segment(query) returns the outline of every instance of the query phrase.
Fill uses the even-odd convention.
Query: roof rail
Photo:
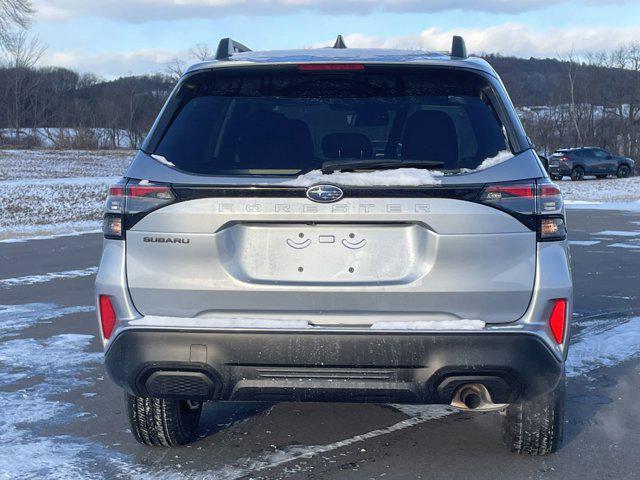
[[[467,50],[465,42],[463,37],[455,35],[452,39],[451,54],[452,57],[456,57],[464,59],[468,58]]]
[[[346,49],[347,47],[342,36],[343,35],[338,35],[334,45],[333,48],[340,49]]]
[[[228,60],[234,53],[250,52],[251,49],[240,43],[235,41],[230,38],[223,38],[219,42],[216,54],[215,59],[221,61]]]

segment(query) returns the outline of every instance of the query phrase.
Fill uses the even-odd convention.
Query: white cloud
[[[34,4],[38,12],[37,16],[40,20],[51,21],[86,15],[111,18],[134,23],[155,20],[205,18],[209,16],[240,15],[257,16],[295,13],[305,11],[329,14],[369,14],[377,12],[431,13],[455,10],[464,10],[478,12],[515,14],[544,8],[552,5],[568,3],[570,0],[460,0],[453,2],[449,0],[135,0],[101,0],[97,1],[77,0],[35,0]],[[581,3],[592,5],[633,3],[632,0],[577,0]]]
[[[48,51],[40,64],[68,68],[76,71],[93,73],[108,78],[132,74],[140,74],[162,72],[173,59],[189,57],[188,52],[154,49],[123,52],[91,53],[80,50]]]
[[[462,35],[465,39],[469,51],[477,54],[488,53],[496,53],[527,58],[531,56],[540,58],[564,56],[572,50],[577,54],[597,51],[610,50],[622,44],[633,42],[640,38],[640,26],[613,29],[606,27],[590,28],[582,27],[542,30],[518,23],[506,23],[485,28],[446,30],[435,28],[429,28],[417,33],[393,37],[373,36],[360,33],[352,33],[344,36],[348,47],[355,48],[387,48],[418,49],[428,51],[449,51],[452,35]],[[41,64],[61,66],[84,72],[92,72],[110,78],[122,75],[149,73],[165,71],[167,64],[176,58],[194,62],[188,52],[176,50],[146,49],[123,52],[91,53],[77,50],[51,51],[47,52]],[[317,47],[331,45],[335,39],[331,38],[312,46]],[[304,45],[290,45],[291,49]],[[256,49],[260,50],[260,45],[252,45]]]
[[[469,51],[477,53],[495,53],[525,57],[555,57],[565,55],[573,50],[576,54],[612,49],[622,44],[633,42],[640,38],[640,26],[620,28],[603,27],[591,28],[586,27],[556,28],[548,30],[542,30],[518,23],[508,23],[484,28],[445,30],[434,28],[427,29],[419,33],[393,37],[372,36],[356,33],[346,35],[345,40],[348,47],[375,48],[398,48],[419,49],[429,51],[449,51],[452,35],[463,35]],[[330,44],[328,39],[323,45]]]

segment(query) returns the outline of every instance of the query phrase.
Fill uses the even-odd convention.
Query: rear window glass
[[[333,73],[305,72],[233,75],[209,72],[194,75],[182,85],[164,115],[170,118],[153,153],[160,155],[180,169],[192,173],[215,175],[295,175],[321,168],[323,163],[347,160],[391,159],[424,164],[434,169],[454,172],[463,169],[472,169],[507,148],[504,129],[487,96],[488,86],[480,76],[467,72],[423,68],[419,73],[347,72]]]

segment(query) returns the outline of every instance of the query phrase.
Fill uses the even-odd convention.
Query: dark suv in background
[[[613,154],[599,148],[587,147],[565,149],[557,150],[549,159],[549,172],[553,180],[558,180],[566,175],[570,176],[572,180],[578,181],[583,179],[585,175],[593,175],[597,178],[604,178],[608,175],[615,175],[619,178],[626,178],[633,174],[635,166],[634,160]]]

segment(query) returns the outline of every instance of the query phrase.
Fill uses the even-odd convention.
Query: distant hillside
[[[139,145],[176,81],[165,74],[123,77],[116,80],[107,81],[90,74],[81,74],[62,68],[9,68],[0,66],[0,145],[23,146],[53,146],[57,148],[114,148]],[[640,156],[640,46],[630,45],[625,48],[600,55],[589,65],[551,59],[525,59],[492,55],[486,56],[503,80],[530,136],[540,151],[547,152],[557,148],[584,145],[596,145],[634,157]],[[610,64],[624,68],[609,68]]]
[[[566,104],[571,102],[569,76],[570,62],[556,59],[527,59],[491,55],[484,57],[501,77],[506,86],[513,101],[516,106],[533,106]],[[640,83],[639,72],[603,66],[573,65],[573,69],[575,76],[575,101],[581,103],[593,103],[599,105],[614,105],[621,101],[625,103],[634,103],[637,99],[638,87]]]

